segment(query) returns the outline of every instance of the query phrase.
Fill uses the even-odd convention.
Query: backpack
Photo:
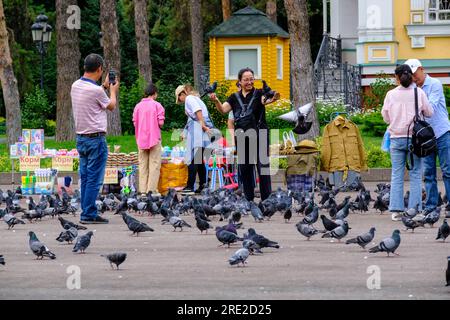
[[[247,104],[243,104],[242,100],[239,95],[239,93],[235,93],[236,100],[241,108],[233,111],[235,118],[235,128],[244,130],[251,129],[257,129],[257,122],[254,115],[253,103],[256,97],[256,90],[255,90],[249,103]]]
[[[408,130],[408,135],[407,142],[409,150],[411,166],[407,163],[407,169],[410,170],[414,165],[413,154],[420,158],[425,157],[435,152],[436,148],[436,140],[435,136],[434,131],[430,124],[424,120],[420,119],[418,111],[418,95],[417,88],[414,88],[415,100],[415,116],[413,122],[409,125]],[[413,125],[411,141],[411,145],[409,145],[409,133],[411,125]]]

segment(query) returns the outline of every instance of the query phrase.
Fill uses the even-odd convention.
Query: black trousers
[[[262,201],[268,198],[272,191],[271,184],[271,177],[269,173],[270,168],[269,153],[269,137],[262,136],[258,135],[257,142],[256,154],[250,154],[255,152],[254,148],[250,148],[251,140],[246,139],[245,144],[245,156],[240,152],[238,143],[234,144],[238,147],[238,158],[245,159],[245,162],[238,165],[240,179],[243,186],[245,196],[248,201],[253,201],[255,196],[254,190],[256,186],[256,172],[258,173],[259,179],[259,186]],[[260,144],[260,139],[266,139],[266,146]],[[261,148],[264,148],[265,153],[261,153]],[[264,155],[264,159],[261,159],[260,155]],[[263,170],[267,172],[262,172]]]
[[[193,190],[196,179],[197,174],[198,172],[199,178],[199,182],[200,186],[201,186],[207,183],[206,178],[206,170],[205,165],[203,161],[204,160],[203,158],[205,150],[204,148],[196,148],[193,153],[194,153],[194,158],[192,162],[188,165],[188,176],[187,187]]]

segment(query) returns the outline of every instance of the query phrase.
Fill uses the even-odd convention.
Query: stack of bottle
[[[21,184],[22,194],[27,195],[31,195],[35,193],[35,187],[36,177],[34,176],[30,176],[29,170],[26,176],[22,176],[21,179]]]
[[[54,192],[55,178],[57,173],[57,169],[39,169],[35,171],[35,176],[36,180],[35,185],[35,193],[38,194],[51,194]]]

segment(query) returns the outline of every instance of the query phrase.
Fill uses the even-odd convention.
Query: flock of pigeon
[[[262,254],[264,248],[280,248],[279,243],[257,233],[255,228],[250,228],[240,236],[237,231],[243,228],[242,216],[249,216],[257,224],[270,220],[275,213],[282,214],[285,222],[289,222],[294,215],[302,219],[294,227],[308,240],[319,234],[324,238],[333,238],[340,241],[346,237],[350,228],[347,218],[350,212],[367,212],[372,201],[374,208],[382,213],[388,209],[390,188],[389,184],[377,184],[377,199],[373,200],[370,193],[360,180],[357,185],[358,193],[353,201],[349,195],[340,203],[336,203],[336,195],[341,191],[331,189],[319,180],[317,184],[320,198],[317,204],[313,193],[284,191],[280,188],[263,201],[258,203],[247,201],[240,190],[235,192],[225,189],[213,191],[205,189],[200,196],[181,196],[172,188],[165,197],[155,196],[150,193],[143,195],[132,194],[128,195],[119,194],[99,195],[96,202],[98,211],[102,214],[107,211],[113,211],[115,215],[120,215],[128,228],[136,237],[142,232],[153,232],[154,228],[136,218],[145,214],[152,216],[160,215],[162,225],[171,224],[174,232],[193,227],[182,218],[190,213],[194,215],[196,226],[202,234],[213,228],[220,247],[242,242],[242,246],[228,259],[230,265],[245,266],[250,255]],[[10,229],[22,224],[38,221],[47,216],[51,218],[57,217],[63,229],[56,240],[62,243],[74,244],[73,251],[83,253],[88,249],[94,232],[63,218],[62,215],[76,215],[80,208],[80,195],[77,190],[72,197],[62,187],[62,194],[41,196],[37,204],[32,197],[27,197],[28,208],[21,208],[20,201],[23,197],[20,187],[14,192],[9,190],[4,192],[0,189],[0,203],[6,203],[6,209],[0,209],[0,216]],[[437,223],[441,215],[441,207],[449,200],[440,197],[440,206],[433,212],[423,215],[415,208],[411,208],[401,214],[401,220],[406,229],[412,231],[416,228]],[[369,248],[370,253],[383,252],[396,255],[401,242],[400,231],[395,229],[391,236],[384,239],[376,246]],[[29,247],[38,259],[48,258],[56,259],[55,254],[30,231],[29,236]],[[356,244],[364,249],[374,240],[376,228],[372,226],[369,231],[354,238],[345,240],[345,244]],[[110,263],[118,268],[126,259],[126,253],[117,252],[103,255]],[[445,241],[450,234],[450,228],[445,218],[438,230],[436,240]],[[217,216],[222,225],[214,227],[211,221],[212,216]],[[323,228],[315,225],[320,217]],[[4,256],[0,255],[0,264],[5,264]],[[450,283],[447,270],[447,286]],[[408,192],[405,197],[405,204],[408,200]],[[79,234],[80,230],[86,230],[84,234]]]

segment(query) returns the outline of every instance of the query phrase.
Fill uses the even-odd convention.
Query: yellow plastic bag
[[[186,185],[188,177],[188,170],[187,165],[183,163],[180,164],[168,163],[161,164],[159,183],[158,186],[158,191],[162,194],[166,194],[169,188],[184,188]]]

